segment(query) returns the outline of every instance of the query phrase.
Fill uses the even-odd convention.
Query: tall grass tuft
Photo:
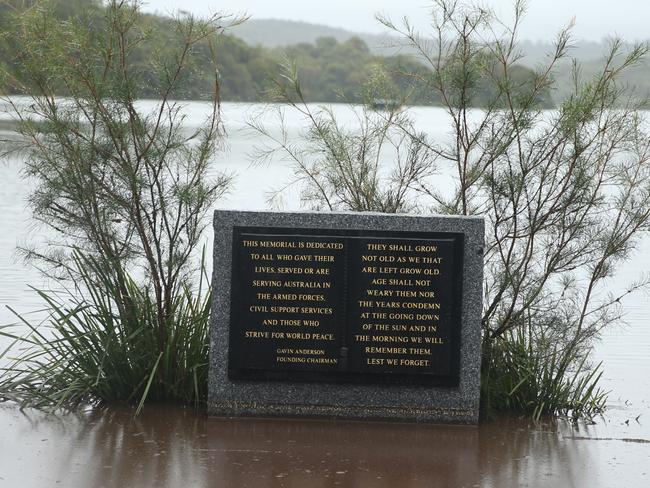
[[[173,306],[162,328],[158,326],[157,308],[149,290],[138,285],[128,274],[126,279],[128,300],[124,300],[124,292],[93,258],[75,253],[74,265],[82,282],[73,290],[59,294],[35,289],[46,304],[49,316],[38,326],[17,314],[22,330],[29,329],[27,334],[19,335],[6,327],[0,330],[0,334],[14,339],[12,346],[0,354],[0,398],[18,401],[21,405],[52,409],[73,407],[78,405],[123,402],[137,405],[140,412],[145,401],[161,401],[200,405],[205,402],[207,393],[208,337],[210,298],[208,279],[203,266],[198,288],[192,290],[186,285],[174,295]],[[131,303],[128,310],[123,307],[126,302]]]
[[[482,390],[483,414],[489,416],[495,412],[509,412],[529,415],[536,420],[545,415],[566,417],[573,420],[582,419],[590,419],[604,411],[608,393],[598,387],[602,372],[600,363],[594,367],[588,367],[587,360],[588,355],[569,345],[553,341],[546,337],[532,334],[532,330],[523,327],[511,330],[491,343],[488,349],[484,348],[484,360],[482,370]]]

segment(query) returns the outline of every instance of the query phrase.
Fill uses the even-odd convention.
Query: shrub
[[[583,79],[578,62],[573,63],[573,93],[554,110],[545,110],[547,94],[553,92],[555,68],[569,57],[570,27],[560,32],[547,64],[523,79],[516,64],[522,57],[517,47],[518,29],[525,10],[523,1],[516,1],[513,25],[504,24],[488,10],[456,1],[436,0],[432,12],[433,34],[427,37],[416,31],[406,20],[401,26],[382,18],[384,24],[403,36],[428,68],[428,74],[405,72],[441,101],[449,121],[451,138],[440,142],[416,131],[407,111],[378,114],[368,110],[358,111],[359,127],[342,125],[326,108],[314,109],[302,98],[298,73],[290,69],[285,76],[291,83],[279,83],[279,96],[291,107],[303,114],[308,125],[306,144],[300,146],[286,137],[266,139],[270,144],[259,151],[262,158],[278,150],[293,163],[308,204],[318,209],[395,212],[404,210],[447,214],[484,216],[486,225],[484,303],[482,322],[483,358],[483,404],[486,411],[501,410],[589,415],[602,408],[604,396],[597,388],[598,375],[589,369],[588,355],[603,328],[621,319],[620,299],[648,284],[647,280],[632,284],[621,296],[608,295],[608,279],[634,248],[639,236],[650,224],[650,139],[641,110],[644,104],[619,82],[621,74],[637,65],[649,51],[646,43],[629,47],[614,39],[599,71],[592,79]],[[391,139],[400,141],[391,153],[384,148]],[[380,156],[395,159],[393,164],[380,164]],[[254,130],[269,135],[263,127],[253,124]],[[454,181],[451,187],[440,183],[449,177]]]
[[[197,291],[186,286],[174,295],[164,337],[159,337],[159,330],[152,325],[157,323],[157,307],[150,291],[146,290],[125,273],[125,286],[131,301],[128,321],[117,307],[116,297],[121,295],[112,277],[106,273],[99,261],[76,252],[73,265],[80,280],[79,286],[67,293],[56,293],[38,290],[49,314],[42,324],[34,325],[21,317],[21,323],[31,331],[26,335],[16,335],[9,330],[0,333],[13,339],[20,350],[19,356],[0,370],[0,397],[17,401],[24,406],[47,408],[71,407],[82,404],[126,402],[138,403],[138,412],[147,400],[203,405],[207,398],[208,346],[209,315],[211,303],[207,277],[203,274]],[[9,348],[0,359],[8,360],[14,348]]]
[[[223,18],[218,16],[203,20],[185,14],[171,23],[174,42],[147,59],[140,58],[138,48],[151,37],[137,1],[110,1],[104,9],[87,9],[65,20],[56,19],[46,2],[38,2],[16,15],[11,39],[22,47],[13,65],[21,67],[10,82],[23,93],[31,93],[28,103],[9,98],[24,144],[18,154],[26,154],[25,175],[36,184],[29,200],[36,220],[50,229],[56,238],[43,249],[24,249],[27,258],[40,265],[46,274],[75,284],[66,302],[49,293],[40,292],[50,311],[52,341],[36,327],[24,341],[30,348],[3,377],[1,388],[26,404],[65,404],[97,400],[142,402],[145,398],[201,402],[205,397],[207,295],[206,282],[197,294],[194,259],[211,205],[228,189],[231,178],[225,175],[212,176],[209,170],[222,138],[218,76],[215,68],[210,105],[205,121],[197,128],[188,128],[180,105],[173,101],[191,77],[198,45],[214,53]],[[154,89],[158,97],[145,104],[138,98]]]

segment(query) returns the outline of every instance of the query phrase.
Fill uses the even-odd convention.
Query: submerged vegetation
[[[588,354],[576,354],[574,349],[563,350],[539,337],[531,337],[528,333],[543,334],[547,333],[544,327],[536,327],[534,331],[523,327],[515,327],[498,339],[492,341],[490,355],[484,360],[482,380],[482,399],[485,414],[492,415],[499,412],[523,412],[531,415],[534,419],[538,419],[544,414],[553,414],[573,419],[590,418],[597,414],[604,412],[607,395],[598,385],[603,372],[599,366],[593,367],[587,364]]]
[[[18,358],[8,362],[0,377],[0,396],[23,405],[41,408],[62,408],[101,403],[137,403],[139,412],[145,401],[152,402],[162,401],[201,405],[205,403],[207,395],[209,311],[211,303],[207,277],[203,272],[197,291],[184,284],[172,298],[164,335],[155,325],[158,320],[157,304],[150,291],[127,275],[120,285],[99,260],[76,252],[71,265],[80,282],[66,294],[37,290],[49,313],[43,323],[34,324],[25,318],[20,322],[30,330],[27,336],[18,336],[8,333],[21,351]],[[116,298],[127,292],[130,302],[127,321],[118,309]],[[13,346],[4,353],[13,353]]]

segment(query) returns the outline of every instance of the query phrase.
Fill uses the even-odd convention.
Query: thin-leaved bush
[[[339,121],[331,107],[308,104],[303,94],[296,64],[288,61],[282,68],[283,77],[277,80],[273,96],[279,103],[274,109],[277,123],[272,126],[266,125],[261,118],[253,117],[247,123],[254,133],[264,136],[264,142],[255,146],[254,159],[259,164],[266,164],[275,158],[288,160],[294,171],[294,177],[281,188],[270,190],[268,201],[272,205],[281,205],[283,193],[292,187],[300,187],[302,204],[317,210],[352,209],[358,211],[376,211],[390,213],[411,211],[418,207],[411,190],[417,182],[433,175],[435,171],[434,156],[424,141],[425,134],[413,138],[416,130],[410,119],[400,111],[401,102],[389,96],[396,94],[386,86],[385,75],[379,66],[363,88],[367,105],[348,108],[352,122],[345,125]],[[300,133],[300,140],[292,140],[285,123],[285,112],[289,108],[300,115],[305,129]],[[385,113],[379,114],[369,106],[380,97],[392,105]],[[389,153],[395,164],[388,168],[381,164]],[[409,132],[397,129],[402,127],[409,127]]]
[[[482,397],[484,412],[511,411],[534,415],[555,414],[588,417],[601,411],[606,397],[598,388],[599,375],[589,361],[589,354],[602,329],[622,321],[621,299],[649,283],[644,276],[617,295],[608,291],[616,268],[627,259],[650,222],[650,138],[641,108],[646,104],[619,81],[622,73],[638,65],[648,52],[647,44],[628,46],[613,39],[597,74],[585,80],[577,62],[573,61],[573,85],[570,97],[558,101],[557,109],[546,110],[549,94],[554,93],[556,67],[570,59],[570,26],[560,32],[546,64],[523,78],[519,66],[522,55],[517,44],[519,28],[525,12],[525,1],[514,1],[514,22],[505,24],[489,10],[457,1],[435,0],[432,7],[431,32],[421,33],[406,21],[399,25],[384,17],[378,20],[403,38],[429,70],[403,73],[440,102],[452,135],[440,141],[418,131],[409,113],[363,111],[358,128],[343,124],[324,108],[309,107],[300,101],[299,77],[294,70],[286,72],[294,91],[279,91],[287,104],[303,114],[309,127],[306,140],[299,142],[275,137],[266,129],[252,126],[268,137],[271,149],[262,147],[261,156],[279,150],[294,167],[310,207],[323,209],[391,212],[404,211],[483,216],[485,220]],[[406,166],[417,170],[403,172],[403,160],[389,152],[381,157],[384,138],[365,137],[368,128],[377,126],[400,142],[394,148],[413,155]],[[368,154],[378,159],[368,166]]]
[[[225,18],[217,16],[202,20],[187,14],[170,20],[168,32],[149,32],[138,1],[111,1],[100,10],[81,11],[64,21],[55,17],[47,2],[36,1],[28,8],[18,10],[9,38],[22,47],[12,65],[18,70],[4,75],[12,90],[26,94],[26,98],[8,98],[23,142],[16,152],[25,162],[24,173],[34,187],[29,200],[35,219],[49,229],[47,246],[23,249],[25,256],[50,276],[75,284],[66,302],[47,292],[40,292],[49,310],[53,343],[35,327],[25,343],[31,347],[0,380],[0,390],[27,405],[62,405],[95,400],[140,402],[146,399],[201,402],[205,396],[207,285],[197,289],[196,275],[200,270],[196,254],[210,207],[228,189],[232,177],[209,170],[222,139],[218,75],[215,66],[217,43]],[[212,101],[201,124],[188,125],[182,105],[175,101],[196,69],[211,69],[215,79],[210,94]],[[141,53],[154,34],[166,36],[166,49],[144,58]],[[141,92],[155,88],[157,100],[140,101]],[[206,51],[213,53],[213,64],[204,65]],[[196,54],[200,52],[203,65],[197,67]]]

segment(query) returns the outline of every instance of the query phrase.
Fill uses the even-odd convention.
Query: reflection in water
[[[538,425],[516,420],[501,421],[476,427],[275,419],[225,419],[209,418],[192,410],[174,407],[148,407],[140,417],[134,418],[131,408],[114,408],[56,417],[33,412],[26,416],[9,406],[0,407],[0,486],[40,487],[45,486],[86,487],[353,487],[519,487],[643,486],[650,478],[643,470],[650,458],[650,444],[595,440],[597,427],[557,422]]]

